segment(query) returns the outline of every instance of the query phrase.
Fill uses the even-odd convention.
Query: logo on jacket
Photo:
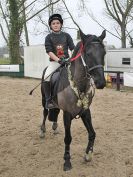
[[[56,46],[56,53],[59,59],[60,58],[65,57],[64,52],[64,50],[63,45],[60,44]]]

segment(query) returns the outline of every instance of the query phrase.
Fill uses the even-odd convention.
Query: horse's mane
[[[92,42],[101,42],[100,38],[95,35],[92,35],[88,34],[87,36],[86,34],[87,41],[88,39],[88,44]],[[79,41],[76,45],[74,49],[74,51],[72,55],[72,58],[75,57],[78,52],[80,48],[81,42],[83,41]]]
[[[88,43],[95,42],[101,42],[101,39],[95,35],[86,35],[87,40],[88,38]]]
[[[72,58],[75,57],[78,52],[80,48],[81,41],[79,41],[76,45],[73,52],[72,57]]]

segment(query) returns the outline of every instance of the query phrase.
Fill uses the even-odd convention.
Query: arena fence
[[[5,65],[0,65],[0,76],[4,76],[17,77],[21,78],[24,77],[24,64],[9,64],[11,65],[7,64],[3,64]]]
[[[24,76],[24,64],[14,65],[10,65],[6,64],[4,65],[0,65],[0,76],[7,76],[14,77],[23,78]],[[120,91],[121,90],[121,86],[123,86],[123,77],[121,77],[121,73],[123,76],[123,72],[119,71],[104,71],[106,76],[107,76],[107,74],[111,77],[106,77],[106,82],[108,87],[109,84],[109,87],[115,87],[117,91]],[[113,76],[110,76],[111,73],[113,73]]]
[[[122,84],[123,86],[123,76],[121,78],[121,73],[123,75],[123,72],[119,71],[103,71],[108,74],[109,74],[110,78],[111,79],[106,79],[107,85],[108,83],[112,85],[110,86],[115,85],[116,85],[116,90],[119,91],[120,91],[121,87]],[[111,73],[113,73],[113,76],[111,76]]]

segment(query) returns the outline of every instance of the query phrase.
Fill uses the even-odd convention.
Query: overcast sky
[[[99,35],[102,33],[103,29],[95,22],[85,13],[81,11],[80,10],[80,15],[78,10],[78,13],[76,3],[79,1],[77,0],[67,0],[66,2],[75,20],[78,24],[82,30],[85,34],[92,34]],[[109,30],[112,32],[113,30],[113,23],[111,20],[107,19],[107,16],[105,19],[104,10],[105,6],[104,4],[104,0],[88,0],[88,10],[89,12],[93,12],[94,15],[99,22]],[[34,31],[35,30],[31,30],[34,29],[32,25],[31,27],[31,21],[28,26],[28,30],[30,31],[30,43],[31,45],[35,45],[44,44],[45,36],[43,35],[32,35]],[[108,32],[105,41],[106,41],[108,45],[115,45],[116,47],[120,47],[120,41],[116,38],[111,35]],[[70,33],[74,40],[76,38],[76,34],[74,30],[69,30],[68,32]],[[0,35],[0,46],[1,46],[5,44],[4,41]],[[72,24],[72,22],[67,21],[67,26],[70,22],[70,27]]]
[[[78,24],[82,30],[85,34],[92,34],[99,35],[102,33],[103,29],[87,15],[87,13],[82,12],[84,11],[78,11],[77,13],[77,8],[76,4],[80,1],[76,0],[66,0],[66,3],[69,9],[75,20]],[[88,9],[88,11],[93,13],[97,20],[104,26],[112,32],[113,30],[113,22],[105,16],[104,11],[105,6],[104,1],[105,0],[88,0],[88,5],[87,3]],[[116,47],[120,47],[120,40],[108,33],[107,34],[105,41],[106,41],[108,45],[115,45]],[[32,45],[43,44],[44,42],[45,36],[33,36],[35,37],[30,36],[30,42]],[[74,40],[76,38],[76,34],[75,30],[67,30],[72,36]],[[66,25],[67,27],[70,22],[70,28],[73,24],[73,22],[71,21],[66,21],[67,25]],[[64,25],[65,27],[65,24]]]

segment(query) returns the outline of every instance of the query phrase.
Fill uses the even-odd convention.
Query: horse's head
[[[83,45],[83,52],[82,52],[84,60],[87,66],[87,69],[90,75],[93,77],[96,88],[101,89],[103,89],[105,87],[106,81],[105,83],[104,70],[104,57],[106,53],[105,50],[103,43],[103,39],[105,38],[106,34],[105,29],[99,37],[98,37],[94,35],[85,35],[81,30],[80,32],[81,38]]]

